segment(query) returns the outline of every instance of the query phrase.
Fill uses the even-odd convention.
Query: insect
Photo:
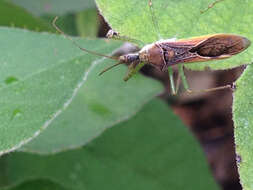
[[[179,75],[182,79],[183,84],[186,90],[190,91],[183,69],[183,64],[187,63],[208,61],[228,58],[243,51],[250,46],[250,42],[247,38],[233,34],[214,34],[187,39],[175,40],[167,39],[169,40],[159,40],[151,44],[145,45],[139,52],[124,55],[117,57],[105,55],[80,47],[77,43],[59,29],[56,24],[57,16],[53,22],[53,26],[61,33],[70,40],[78,47],[82,50],[92,54],[112,59],[119,62],[107,68],[100,73],[100,75],[120,64],[128,64],[129,68],[128,72],[124,79],[126,81],[129,79],[145,65],[148,64],[164,72],[168,70],[171,86],[172,94],[176,94],[178,89],[175,88],[173,77],[173,71],[171,68],[172,65],[178,65],[179,69]],[[111,38],[120,39],[126,41],[139,41],[124,36],[120,37],[118,33],[112,30],[106,35]],[[159,28],[155,18],[155,16],[151,0],[149,0],[149,5],[153,24],[159,35]],[[231,87],[231,85],[209,89],[204,90],[209,91]]]

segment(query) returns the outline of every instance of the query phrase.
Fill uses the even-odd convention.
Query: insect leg
[[[170,83],[172,94],[175,95],[176,93],[174,80],[173,75],[173,69],[170,67],[168,67],[168,71]]]
[[[155,15],[153,6],[152,1],[153,0],[149,0],[148,4],[149,6],[152,19],[152,22],[154,27],[156,31],[158,36],[158,40],[161,40],[162,38],[159,27],[158,22]]]
[[[134,39],[127,36],[119,36],[121,35],[117,32],[113,30],[109,30],[106,36],[107,38],[111,39],[118,40],[126,42],[128,42],[144,46],[145,45],[146,45],[145,43],[140,40]]]
[[[192,91],[194,90],[187,90],[188,93],[195,93],[210,92],[219,90],[228,89],[233,89],[233,85],[224,85],[226,86],[221,86],[213,88],[198,90],[194,91],[196,90]]]
[[[145,64],[144,62],[132,62],[129,66],[129,68],[127,74],[124,78],[124,81],[127,81],[128,80],[142,68]]]
[[[179,71],[177,75],[176,86],[176,94],[177,94],[180,86],[181,78],[179,74]]]
[[[201,12],[202,15],[204,13],[215,6],[215,4],[216,4],[223,1],[225,0],[215,0],[214,2],[208,5],[208,7],[204,10],[199,11]]]
[[[189,86],[185,75],[184,73],[183,64],[179,64],[178,67],[178,71],[179,75],[182,80],[183,85],[186,90],[188,91],[189,90]]]
[[[190,90],[189,87],[186,77],[184,73],[183,66],[181,63],[179,66],[178,64],[178,71],[183,83],[184,88],[185,88],[188,93],[197,93],[206,92],[210,92],[218,90],[228,89],[228,88],[232,89],[233,88],[232,85],[227,85],[213,88],[198,90]]]

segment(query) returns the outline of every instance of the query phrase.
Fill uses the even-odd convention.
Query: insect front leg
[[[111,29],[112,30],[109,30],[106,36],[107,38],[111,39],[118,40],[126,42],[128,42],[144,46],[146,44],[140,40],[134,39],[127,36],[122,36],[117,32]]]
[[[153,5],[152,0],[149,0],[148,3],[151,15],[152,21],[155,31],[157,34],[158,39],[156,40],[161,40],[162,38],[159,27],[158,22],[158,21],[155,14]]]
[[[124,78],[124,81],[127,81],[128,80],[142,68],[145,64],[144,62],[133,62],[129,65],[127,74]]]

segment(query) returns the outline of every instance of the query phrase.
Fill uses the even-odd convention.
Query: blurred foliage
[[[22,8],[21,8],[3,0],[0,0],[0,10],[1,14],[0,19],[0,26],[4,26],[15,27],[24,28],[37,31],[53,31],[53,27],[48,23],[45,22],[41,19],[33,16]]]
[[[8,0],[11,2],[24,8],[33,14],[37,16],[46,15],[57,15],[59,16],[82,11],[88,9],[95,8],[95,4],[94,0],[44,0],[34,0],[36,1],[30,0]]]
[[[40,190],[66,190],[68,189],[64,188],[58,184],[55,183],[50,181],[51,180],[40,179],[42,180],[28,180],[21,184],[11,187],[1,188],[4,190],[35,190],[33,189]]]
[[[76,15],[76,23],[79,36],[86,37],[93,37],[97,36],[98,26],[98,22],[97,11],[94,9],[88,9],[81,12]]]
[[[142,110],[126,122],[121,122],[114,127],[108,130],[99,137],[91,142],[86,147],[53,155],[43,156],[35,155],[27,153],[14,153],[6,156],[6,164],[8,168],[7,178],[9,185],[22,183],[24,181],[30,179],[49,179],[59,184],[63,187],[67,189],[79,190],[84,189],[108,189],[113,190],[144,189],[148,190],[167,189],[186,189],[190,186],[192,189],[199,190],[207,189],[213,190],[218,189],[208,170],[201,149],[189,132],[163,102],[155,100],[144,106]]]
[[[65,33],[72,36],[78,36],[78,33],[76,23],[76,14],[67,14],[60,17],[57,22],[57,26]],[[39,18],[41,18],[47,22],[51,24],[55,17],[55,15],[44,15]],[[56,30],[53,31],[56,32]]]
[[[84,37],[96,37],[98,30],[98,18],[95,4],[94,0],[71,0],[73,1],[65,0],[38,0],[34,1],[28,0],[0,0],[0,2],[2,1],[3,5],[0,6],[0,12],[5,12],[9,14],[5,14],[6,18],[2,18],[6,23],[8,17],[11,20],[6,24],[10,26],[14,25],[19,27],[19,23],[14,19],[21,19],[21,23],[25,20],[24,16],[16,16],[17,10],[15,13],[11,12],[13,8],[14,7],[21,10],[27,14],[25,10],[27,10],[31,14],[36,16],[29,16],[36,20],[40,21],[36,27],[32,28],[25,25],[20,27],[39,30],[41,26],[46,25],[49,31],[54,31],[51,24],[55,16],[60,16],[61,18],[58,24],[61,29],[66,33],[70,35],[78,35]],[[12,9],[7,9],[7,5],[12,7]],[[29,19],[23,23],[28,23]],[[0,25],[5,25],[3,24],[0,23]],[[21,7],[14,6],[16,5]],[[1,11],[2,7],[3,11]]]

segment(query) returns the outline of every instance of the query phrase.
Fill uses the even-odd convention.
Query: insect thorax
[[[173,46],[173,43],[160,41],[155,43],[144,46],[139,53],[140,60],[159,68],[159,69],[163,70],[169,66],[180,63],[184,62],[183,60],[192,56],[193,55],[189,51],[191,47],[186,46],[182,47]]]
[[[144,63],[150,64],[161,69],[166,65],[166,63],[164,59],[164,53],[162,49],[155,43],[151,44],[149,44],[145,46],[141,49],[139,53],[139,57],[141,62],[146,62]]]
[[[183,45],[185,46],[174,46],[173,44],[161,43],[159,45],[163,51],[164,59],[166,63],[167,66],[170,66],[176,64],[185,62],[185,60],[188,60],[194,57],[195,55],[195,53],[194,52],[190,52],[191,46]]]

